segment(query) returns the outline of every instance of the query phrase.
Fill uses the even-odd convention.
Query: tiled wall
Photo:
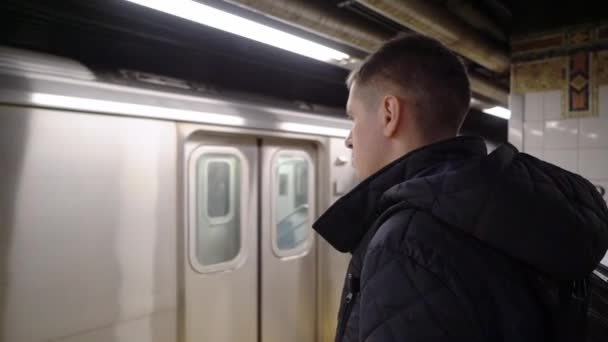
[[[510,99],[510,107],[513,114],[509,124],[509,141],[522,151],[581,175],[595,184],[603,187],[608,191],[608,86],[600,86],[599,91],[599,117],[575,119],[561,119],[561,91],[530,92],[523,95],[512,95]],[[603,263],[608,265],[608,254]],[[604,198],[608,199],[608,193]]]

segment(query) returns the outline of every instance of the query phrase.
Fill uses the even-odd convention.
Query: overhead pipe
[[[473,75],[469,74],[469,78],[471,90],[475,93],[484,97],[495,101],[499,104],[503,106],[508,106],[508,91],[496,85],[478,77]]]
[[[344,12],[333,6],[324,5],[319,2],[300,0],[225,0],[225,1],[273,18],[329,39],[358,49],[371,54],[392,36],[372,28],[365,22],[349,16]],[[495,101],[499,104],[506,106],[508,102],[508,92],[494,84],[470,73],[471,88],[474,93]],[[352,68],[352,64],[344,66]]]
[[[510,68],[510,60],[506,47],[502,48],[487,38],[443,7],[428,0],[355,0],[360,4],[375,12],[415,31],[439,40],[454,51],[488,69],[501,74],[509,72]]]
[[[363,20],[349,15],[345,12],[326,2],[321,2],[301,0],[225,0],[226,2],[238,5],[254,12],[271,17],[334,41],[353,47],[367,53],[373,52],[385,41],[390,38],[389,34],[371,27]]]
[[[445,4],[448,9],[453,13],[464,20],[476,29],[483,31],[496,40],[502,43],[508,42],[508,37],[504,30],[501,28],[487,16],[475,8],[470,0],[448,0]]]

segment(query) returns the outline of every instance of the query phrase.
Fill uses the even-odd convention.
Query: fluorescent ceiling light
[[[482,110],[484,111],[482,112],[495,116],[505,119],[509,120],[511,118],[511,114],[510,110],[500,106],[490,108]]]
[[[324,135],[340,137],[347,138],[350,132],[350,131],[346,129],[335,128],[315,125],[300,124],[298,123],[284,122],[279,124],[279,128],[282,130],[294,132],[298,133],[302,133],[320,135]]]
[[[119,114],[152,118],[169,119],[202,123],[236,126],[245,125],[245,121],[242,117],[236,116],[203,112],[162,107],[129,103],[83,98],[40,93],[35,93],[31,95],[31,101],[36,105],[56,108],[114,114]]]
[[[350,56],[334,49],[319,44],[273,28],[200,3],[192,0],[125,0],[127,1],[170,14],[205,25],[241,36],[315,59],[327,62],[337,62],[347,60]]]

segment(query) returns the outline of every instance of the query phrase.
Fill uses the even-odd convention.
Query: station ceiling
[[[37,0],[5,0],[0,5],[0,44],[52,53],[78,60],[100,74],[112,74],[119,70],[134,70],[198,82],[206,85],[210,91],[232,91],[331,108],[343,108],[347,97],[344,80],[348,73],[346,68],[317,61],[158,12],[121,0],[63,0],[59,1]],[[601,1],[584,1],[560,3],[555,1],[493,0],[418,0],[411,3],[427,1],[434,9],[466,26],[468,30],[508,58],[510,36],[602,20]],[[277,4],[307,4],[320,13],[319,21],[325,20],[324,15],[344,20],[356,29],[364,30],[378,37],[389,37],[399,32],[413,30],[394,16],[386,16],[371,5],[384,1],[364,0],[281,0]],[[205,3],[223,8],[312,39],[362,58],[368,53],[361,45],[346,42],[338,37],[319,35],[310,27],[294,26],[277,16],[279,12],[266,13],[253,7],[257,1],[237,0],[198,0]],[[465,51],[463,58],[473,76],[499,92],[508,93],[509,85],[508,69],[501,68],[500,63],[469,56]],[[506,141],[506,122],[473,110],[465,127],[474,132],[480,131],[498,141]],[[490,104],[501,103],[500,99],[479,94],[478,98]]]

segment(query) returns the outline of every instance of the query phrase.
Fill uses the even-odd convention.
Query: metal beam
[[[350,46],[368,53],[375,51],[384,41],[390,38],[388,34],[369,26],[364,20],[349,15],[326,1],[322,2],[301,0],[225,0],[226,2],[238,5],[254,12],[265,15],[342,44]]]
[[[238,5],[258,13],[272,17],[276,20],[281,21],[337,42],[348,45],[368,53],[373,52],[391,37],[385,33],[371,27],[368,23],[349,16],[344,12],[330,5],[326,5],[320,2],[301,0],[224,0],[230,3]],[[473,74],[469,74],[472,92],[495,101],[499,104],[506,106],[508,102],[508,91],[492,83]],[[504,61],[503,58],[495,58],[504,66],[505,62],[508,70],[509,60]],[[396,3],[405,3],[409,1],[396,1]],[[353,64],[343,66],[349,68]]]
[[[486,98],[491,99],[495,101],[499,104],[505,107],[508,107],[508,91],[496,85],[474,75],[469,74],[470,85],[472,92],[482,96]]]
[[[506,32],[488,17],[474,7],[472,1],[468,0],[448,0],[445,4],[448,9],[453,13],[464,20],[476,29],[482,31],[501,43],[504,43],[508,41],[508,36]]]
[[[509,72],[510,60],[506,47],[502,48],[495,43],[485,37],[446,9],[428,0],[355,0],[360,4],[394,21],[415,31],[437,39],[454,51],[479,64],[500,74]]]

